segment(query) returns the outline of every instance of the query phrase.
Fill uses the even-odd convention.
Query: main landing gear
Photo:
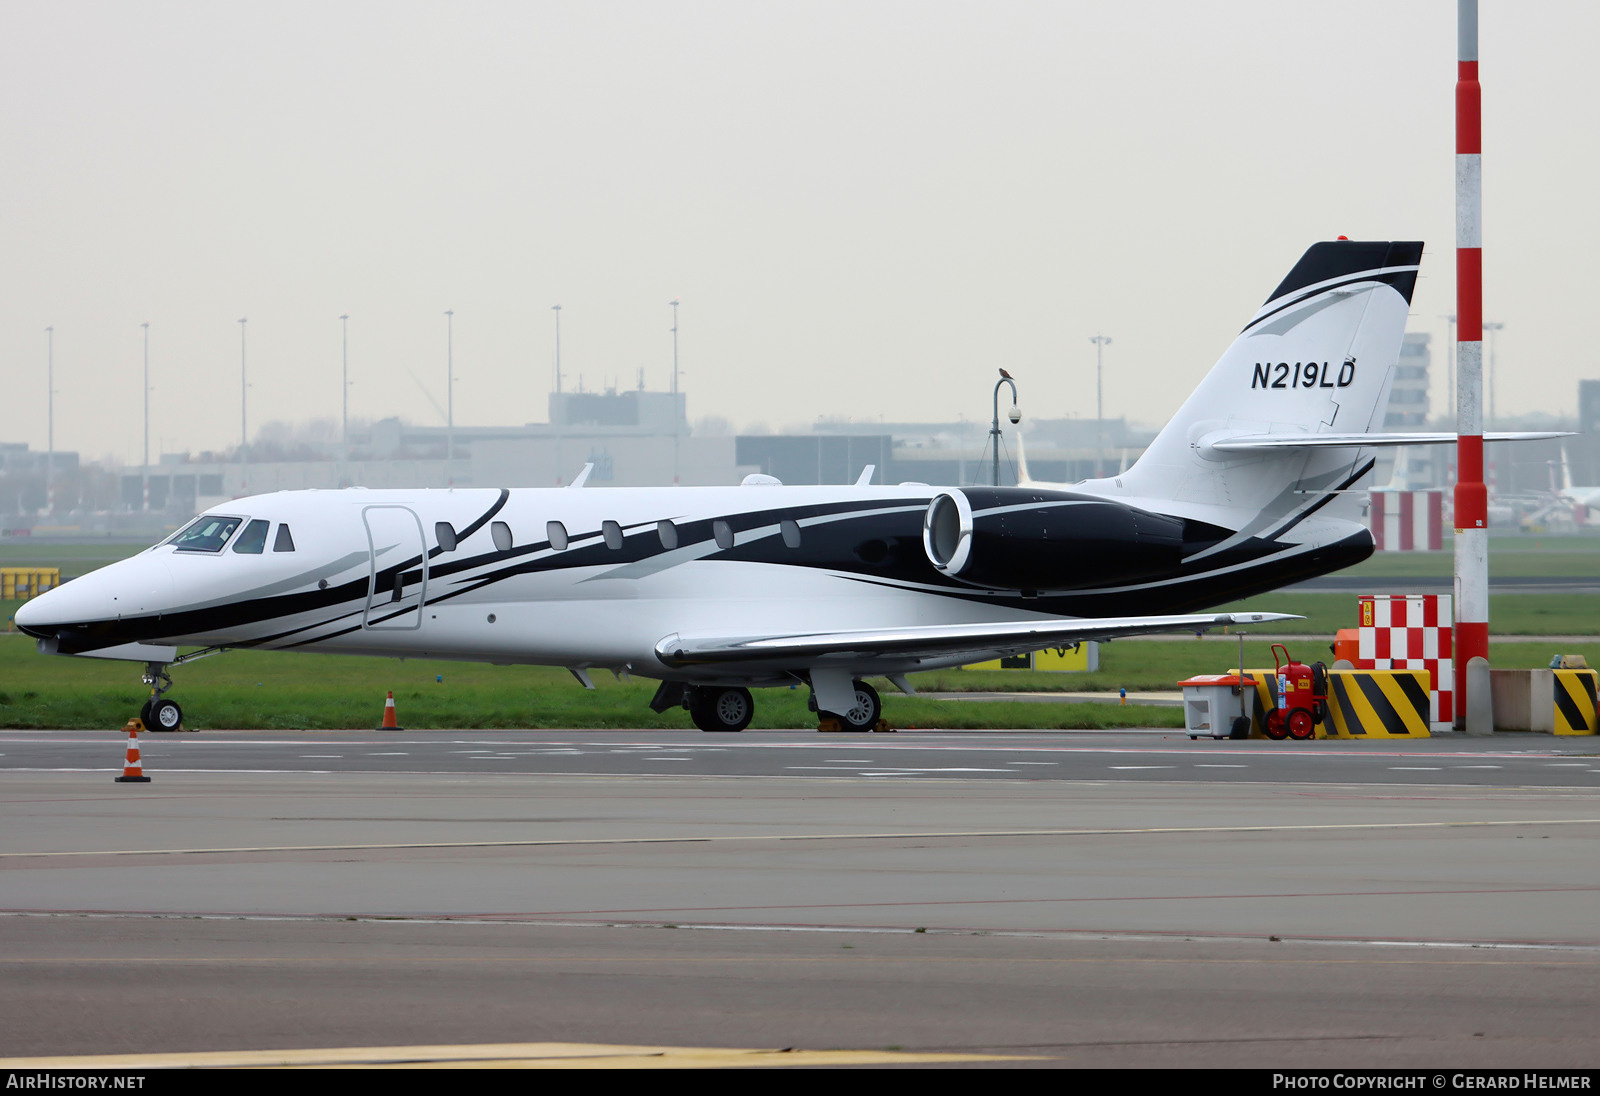
[[[856,679],[853,683],[854,703],[848,710],[841,712],[818,711],[822,721],[833,720],[837,725],[838,730],[846,732],[868,732],[877,728],[881,717],[882,706],[880,696],[871,685]]]
[[[172,688],[173,683],[166,671],[166,663],[147,663],[142,678],[143,682],[152,689],[152,695],[140,709],[140,720],[148,731],[182,731],[182,710],[176,702],[164,698],[163,694]]]
[[[738,732],[744,730],[754,717],[754,703],[750,691],[742,687],[694,686],[685,689],[685,703],[696,726],[704,732]]]
[[[720,733],[744,731],[751,723],[754,713],[754,703],[750,689],[741,686],[697,685],[663,682],[649,706],[659,713],[680,705],[687,709],[696,727],[705,732]],[[814,696],[810,708],[817,712],[823,729],[850,732],[864,732],[883,729],[881,700],[876,690],[864,681],[857,680],[853,683],[853,702],[847,710],[840,712],[818,710]]]

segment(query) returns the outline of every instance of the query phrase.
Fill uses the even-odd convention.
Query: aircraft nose
[[[14,614],[15,624],[27,634],[40,638],[53,636],[63,629],[87,622],[105,620],[110,615],[110,603],[104,588],[83,579],[75,579],[21,604]]]
[[[137,559],[116,563],[65,583],[53,590],[23,603],[14,614],[15,624],[25,632],[38,638],[46,638],[82,625],[162,612],[170,608],[174,594],[173,579],[163,560]]]

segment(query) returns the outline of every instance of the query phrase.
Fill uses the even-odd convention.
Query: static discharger
[[[125,727],[129,735],[126,750],[124,770],[123,775],[114,778],[114,782],[123,783],[148,783],[152,780],[143,774],[140,753],[137,738],[138,730],[143,726],[139,719],[131,719]]]

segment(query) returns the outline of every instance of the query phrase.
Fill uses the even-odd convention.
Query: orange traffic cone
[[[389,691],[386,699],[382,723],[378,730],[404,730],[397,723],[395,704],[392,691]]]
[[[139,747],[137,741],[138,720],[131,720],[127,726],[129,737],[126,752],[124,771],[122,776],[114,778],[114,782],[131,782],[136,783],[151,782],[149,777],[143,776]]]

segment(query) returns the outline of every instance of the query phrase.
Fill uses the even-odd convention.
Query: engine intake
[[[975,585],[998,589],[1077,589],[1160,577],[1177,571],[1185,554],[1183,521],[1093,496],[1025,488],[947,489],[934,497],[924,515],[923,540],[927,558],[941,573]]]

